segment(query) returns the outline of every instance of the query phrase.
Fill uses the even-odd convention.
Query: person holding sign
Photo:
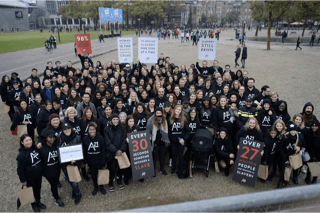
[[[36,202],[32,203],[32,209],[36,212],[40,212],[39,208],[44,209],[47,207],[44,204],[40,202],[41,196],[42,173],[42,168],[41,159],[38,151],[33,142],[32,138],[29,135],[25,134],[20,137],[20,146],[19,153],[17,157],[17,164],[18,162],[17,171],[19,179],[23,186],[32,187],[34,195]]]
[[[160,169],[160,173],[164,174],[162,175],[167,175],[167,172],[165,171],[164,164],[166,152],[166,150],[170,142],[168,135],[168,127],[167,120],[163,113],[161,108],[157,107],[155,110],[155,114],[150,118],[149,119],[147,125],[147,131],[150,133],[151,137],[151,141],[153,149],[153,154],[154,170],[156,167],[156,162],[158,157],[159,157]]]
[[[68,123],[64,123],[62,126],[62,131],[57,140],[57,145],[58,147],[62,147],[74,145],[81,144],[81,137],[75,133],[72,129],[71,125]],[[68,181],[70,184],[72,188],[72,199],[75,199],[74,203],[77,205],[80,202],[82,195],[81,195],[78,183]],[[72,161],[67,163],[63,163],[61,164],[61,168],[66,177],[68,178],[67,166],[70,165],[76,165],[79,169],[81,165],[79,160],[77,161]]]
[[[283,165],[280,173],[280,177],[277,188],[279,189],[283,187],[283,183],[287,189],[291,186],[290,185],[287,180],[286,182],[284,179],[284,173],[286,165],[290,166],[289,157],[290,155],[299,154],[302,143],[297,133],[298,127],[297,129],[297,125],[291,122],[289,122],[287,126],[287,131],[290,133],[286,133],[282,138],[280,144],[280,152],[282,161],[282,165]],[[293,171],[293,182],[298,185],[298,169],[294,170]]]
[[[239,145],[240,138],[244,138],[246,139],[253,140],[261,142],[265,142],[264,141],[263,135],[260,129],[260,127],[256,118],[252,117],[250,117],[246,123],[243,128],[240,129],[236,136],[236,141],[237,147],[239,150]]]
[[[48,181],[50,183],[51,189],[52,194],[55,200],[55,204],[60,207],[64,207],[65,205],[61,200],[58,194],[58,186],[60,174],[60,165],[58,155],[58,149],[56,145],[56,142],[55,131],[51,130],[47,130],[43,131],[43,133],[44,138],[45,136],[46,143],[43,143],[43,145],[39,151],[43,168],[43,175]]]
[[[233,144],[231,140],[227,134],[227,129],[222,127],[219,131],[219,133],[217,137],[216,138],[214,146],[215,147],[215,151],[217,154],[217,160],[219,164],[220,167],[225,169],[224,174],[225,172],[225,176],[229,176],[229,170],[231,165],[234,164],[235,157],[234,153]]]
[[[169,138],[171,142],[172,152],[172,168],[171,173],[173,176],[176,172],[176,164],[177,158],[179,155],[179,165],[183,165],[183,155],[185,147],[185,143],[188,141],[191,131],[189,127],[189,125],[183,113],[182,107],[181,105],[177,105],[174,109],[169,120]]]
[[[92,191],[92,195],[96,195],[98,190],[98,181],[97,183],[98,170],[100,170],[105,167],[106,162],[105,143],[103,137],[98,133],[97,132],[97,124],[94,122],[90,122],[88,125],[88,131],[89,135],[84,137],[83,141],[84,155],[85,160],[84,161],[86,165],[90,169],[93,183],[94,185],[94,190]],[[103,186],[104,185],[100,185],[100,190],[103,195],[107,194],[106,193],[106,191]]]
[[[119,168],[119,167],[118,163],[114,156],[119,156],[124,152],[125,152],[127,147],[126,138],[126,131],[123,125],[121,125],[119,119],[118,114],[114,113],[112,113],[111,118],[111,125],[105,127],[104,132],[104,137],[106,145],[106,150],[107,150],[106,154],[108,163],[108,167],[110,171],[109,186],[109,191],[112,192],[114,191],[113,181],[115,177],[117,171],[117,184],[120,190],[124,189],[124,187],[121,180],[123,173],[124,175],[124,170]]]

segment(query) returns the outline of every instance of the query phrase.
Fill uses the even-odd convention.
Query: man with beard
[[[155,105],[158,107],[163,108],[165,101],[166,103],[166,98],[164,94],[165,94],[164,91],[164,89],[163,88],[159,88],[158,93],[158,95],[155,100]]]
[[[260,93],[257,95],[256,95],[254,103],[258,105],[257,107],[259,111],[262,108],[263,104],[263,100],[266,99],[270,100],[271,102],[270,93],[270,87],[266,85],[264,85],[261,89],[261,93]]]
[[[310,129],[311,125],[314,121],[318,121],[319,122],[315,115],[313,115],[314,107],[312,103],[308,102],[304,105],[303,109],[302,116],[302,118],[306,129]]]
[[[246,88],[245,95],[249,98],[253,99],[254,100],[259,93],[259,90],[255,88],[254,84],[255,82],[254,78],[248,78],[247,86]]]

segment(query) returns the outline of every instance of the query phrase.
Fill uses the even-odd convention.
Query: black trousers
[[[98,170],[102,168],[100,168],[92,166],[89,165],[89,168],[91,172],[92,181],[93,181],[94,188],[98,188],[97,178],[98,174]]]
[[[57,187],[59,180],[59,176],[57,177],[49,177],[51,178],[46,177],[46,178],[50,184],[52,194],[55,199],[60,199],[59,195],[58,194],[58,187]]]
[[[166,151],[167,148],[164,146],[155,146],[153,150],[153,157],[154,169],[156,169],[156,163],[159,156],[160,170],[162,170],[164,169],[164,163],[165,159]]]
[[[183,162],[183,154],[185,146],[183,146],[178,142],[173,142],[172,144],[171,142],[172,152],[172,169],[174,170],[176,169],[176,165],[177,157],[179,157],[179,164],[182,164]]]
[[[235,60],[235,64],[238,65],[238,62],[237,62],[239,58],[239,56],[236,56]]]
[[[35,199],[37,202],[40,201],[41,197],[41,190],[42,180],[42,176],[40,176],[35,178],[29,179],[27,179],[27,187],[33,187],[33,191]]]
[[[80,194],[80,190],[79,185],[78,183],[72,182],[69,181],[70,184],[72,188],[73,192],[73,193],[78,194]],[[69,179],[66,167],[62,167],[62,170],[66,177],[68,177],[68,181]]]
[[[117,177],[122,178],[122,176],[124,173],[124,169],[120,169],[118,164],[117,160],[113,157],[111,161],[107,163],[108,167],[110,171],[109,184],[112,183],[113,183],[113,181],[115,177],[115,176],[117,172]]]
[[[131,166],[125,169],[124,170],[124,180],[129,181],[131,179],[132,175],[132,171]],[[130,155],[129,151],[127,149],[126,153],[128,157],[130,162],[131,162]]]
[[[283,183],[285,181],[284,178],[285,169],[287,165],[287,164],[284,163],[286,162],[282,162],[282,170],[281,168],[280,174],[279,183]],[[293,178],[297,177],[298,175],[298,169],[294,170],[292,169],[293,174]]]

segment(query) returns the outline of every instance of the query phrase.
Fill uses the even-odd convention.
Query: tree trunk
[[[271,21],[272,16],[272,12],[270,10],[268,20],[268,33],[267,46],[267,50],[270,50],[270,46],[271,36],[271,29],[272,19]]]
[[[82,30],[82,20],[80,18],[80,30]]]
[[[257,38],[258,34],[258,30],[260,26],[260,22],[259,22],[256,27],[255,37],[256,36]]]
[[[305,29],[307,20],[306,18],[303,26],[302,38],[304,35]]]

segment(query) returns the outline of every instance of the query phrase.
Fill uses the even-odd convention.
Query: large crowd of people
[[[159,170],[162,175],[167,175],[165,160],[168,153],[170,173],[184,179],[185,161],[189,162],[191,151],[184,152],[185,148],[192,149],[191,143],[195,132],[200,128],[208,128],[214,135],[214,159],[227,177],[231,166],[235,162],[240,138],[247,138],[265,143],[261,164],[268,165],[270,173],[267,180],[272,181],[276,173],[279,172],[278,188],[290,187],[289,181],[284,180],[285,167],[290,164],[288,157],[295,153],[304,152],[310,159],[305,158],[303,167],[293,171],[293,183],[298,184],[299,171],[307,173],[305,180],[306,184],[315,184],[318,178],[312,177],[306,163],[320,160],[320,135],[319,122],[313,113],[315,107],[310,103],[306,103],[301,112],[290,117],[286,101],[279,99],[279,93],[264,85],[259,91],[255,86],[255,81],[246,70],[231,71],[230,65],[220,66],[216,59],[210,67],[207,61],[188,65],[177,65],[161,53],[157,63],[149,67],[138,60],[132,64],[118,64],[114,61],[103,63],[99,61],[95,63],[86,55],[79,55],[82,67],[76,68],[69,61],[67,67],[62,67],[59,61],[55,61],[55,68],[50,60],[44,68],[43,80],[38,79],[38,69],[32,69],[31,74],[23,84],[16,73],[3,76],[0,88],[2,101],[10,107],[9,115],[12,121],[11,131],[15,132],[17,125],[26,125],[28,133],[21,136],[19,154],[17,158],[17,172],[22,185],[32,186],[36,202],[32,204],[33,211],[38,211],[47,207],[41,202],[40,192],[42,176],[46,178],[51,186],[51,191],[57,205],[62,208],[64,204],[57,191],[61,185],[59,179],[61,170],[70,186],[75,205],[79,203],[82,196],[78,183],[69,181],[67,169],[67,165],[76,165],[85,180],[89,180],[88,172],[93,182],[92,196],[99,192],[106,194],[104,186],[97,183],[98,170],[107,167],[110,171],[108,190],[114,192],[114,179],[119,189],[124,189],[123,181],[126,186],[132,177],[131,169],[120,169],[115,157],[129,152],[127,134],[145,130],[150,133],[153,150],[154,166],[157,170],[156,161],[160,164]],[[82,143],[84,152],[84,160],[60,164],[58,157],[58,148]]]

